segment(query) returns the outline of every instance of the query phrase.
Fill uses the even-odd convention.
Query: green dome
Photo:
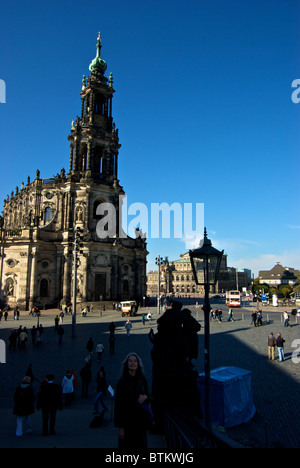
[[[97,54],[96,56],[91,63],[89,67],[89,71],[90,70],[92,74],[97,74],[99,73],[104,74],[107,68],[107,65],[105,61],[101,58],[101,54],[100,54],[102,46],[101,41],[100,32],[98,37],[96,46],[97,50]]]

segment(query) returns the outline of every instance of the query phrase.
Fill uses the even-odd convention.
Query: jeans
[[[284,348],[282,347],[278,347],[279,361],[284,361]]]
[[[23,422],[25,422],[25,433],[30,433],[32,432],[31,419],[29,415],[27,416],[18,416],[17,419],[16,436],[21,437],[19,436],[23,436]]]
[[[94,401],[94,411],[97,412],[98,412],[98,407],[99,401],[100,401],[103,408],[106,412],[108,409],[104,401],[104,396],[102,391],[100,392],[99,392]]]

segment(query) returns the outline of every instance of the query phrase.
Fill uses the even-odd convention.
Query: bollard
[[[6,345],[4,341],[5,340],[0,340],[0,364],[6,364]]]

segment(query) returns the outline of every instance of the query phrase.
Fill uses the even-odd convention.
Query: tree
[[[292,291],[292,287],[288,285],[280,285],[279,288],[279,292],[283,294],[285,298],[289,297],[289,296]]]
[[[261,284],[253,284],[252,287],[252,292],[254,295],[258,295],[262,293],[264,290],[264,292],[266,295],[269,291],[269,286],[265,283]]]

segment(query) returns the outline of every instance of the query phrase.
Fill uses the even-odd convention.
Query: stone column
[[[72,263],[71,256],[67,253],[65,252],[63,257],[64,261],[63,272],[63,304],[65,305],[69,303],[71,299],[71,271]]]
[[[81,267],[83,278],[83,284],[82,293],[83,297],[82,298],[82,302],[85,302],[89,300],[88,293],[88,284],[89,286],[88,277],[88,266],[89,252],[85,252],[81,255],[82,269]]]
[[[33,247],[29,256],[29,262],[28,262],[31,268],[30,269],[30,276],[29,297],[29,310],[30,310],[36,305],[37,295],[37,277],[36,273],[37,267],[37,247]]]
[[[57,252],[56,256],[57,260],[56,266],[55,287],[55,299],[59,301],[61,301],[62,297],[63,281],[63,261],[64,259],[63,252]]]

